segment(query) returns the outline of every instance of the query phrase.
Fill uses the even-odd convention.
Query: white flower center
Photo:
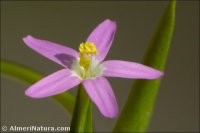
[[[87,42],[85,43],[81,43],[79,47],[79,57],[78,59],[73,61],[71,68],[72,73],[73,75],[78,77],[82,79],[90,79],[95,78],[101,76],[102,76],[104,68],[102,64],[96,59],[95,59],[94,55],[97,55],[98,53],[98,51],[95,45],[91,42]]]
[[[72,73],[73,75],[82,79],[94,79],[94,78],[102,76],[104,68],[102,64],[100,64],[100,62],[96,59],[92,58],[92,60],[91,60],[89,68],[87,70],[82,66],[80,64],[80,58],[77,60],[73,61],[71,68]]]

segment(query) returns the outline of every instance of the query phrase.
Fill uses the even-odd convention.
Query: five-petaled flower
[[[37,39],[31,36],[28,36],[22,39],[28,46],[37,52],[55,62],[61,65],[65,68],[50,75],[39,81],[26,90],[25,93],[28,96],[34,98],[42,98],[58,94],[68,90],[72,88],[81,83],[82,83],[86,91],[92,100],[96,105],[102,114],[106,117],[112,118],[117,116],[118,112],[118,107],[114,93],[108,81],[105,77],[116,77],[136,79],[155,79],[160,77],[164,74],[162,72],[141,64],[130,62],[117,60],[113,60],[103,61],[107,54],[110,48],[114,38],[116,29],[116,23],[108,19],[97,26],[87,39],[85,43],[81,43],[79,47],[79,52],[78,52],[71,48],[67,47],[51,42],[44,40]]]

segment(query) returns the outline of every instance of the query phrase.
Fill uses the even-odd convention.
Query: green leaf
[[[85,91],[84,87],[81,85],[80,84],[77,96],[76,103],[73,116],[71,123],[70,132],[91,132],[93,131],[92,122],[92,103],[89,97]]]
[[[39,80],[43,78],[43,75],[32,70],[26,67],[9,61],[1,59],[1,76],[2,74],[4,75],[18,80],[31,85],[32,84]],[[53,96],[52,98],[59,103],[71,114],[73,113],[73,110],[75,102],[75,97],[71,94],[68,92],[64,92],[64,93],[57,95]]]
[[[127,101],[123,109],[114,129],[114,131],[121,132],[144,132],[147,130],[153,111],[155,100],[158,92],[159,86],[161,79],[156,79],[158,80],[136,80],[132,89],[129,94]],[[175,23],[175,11],[176,3],[175,1],[171,1],[164,14],[161,19],[157,29],[151,41],[147,51],[144,58],[143,63],[144,64],[160,70],[164,70],[169,50]]]

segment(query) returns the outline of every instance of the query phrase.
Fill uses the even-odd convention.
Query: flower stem
[[[92,122],[92,103],[89,97],[85,91],[84,87],[81,84],[78,89],[77,97],[76,102],[72,119],[71,124],[70,131],[71,133],[76,132],[91,132],[93,131]]]

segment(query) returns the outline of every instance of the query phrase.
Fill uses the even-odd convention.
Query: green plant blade
[[[43,78],[43,75],[32,70],[24,66],[8,61],[1,59],[1,75],[4,74],[2,75],[8,76],[12,78],[16,79],[25,83],[30,84],[30,85]],[[64,93],[57,95],[53,96],[52,98],[59,103],[71,114],[73,113],[73,110],[75,102],[75,97],[71,94],[68,92],[64,92]]]
[[[71,123],[70,132],[91,132],[93,131],[92,122],[92,103],[83,86],[81,85],[80,84],[77,96],[76,103],[75,107],[74,112]]]
[[[150,119],[152,115],[155,101],[158,92],[160,81],[162,80],[159,79],[155,80],[136,80],[131,91],[130,92],[128,98],[119,118],[118,118],[117,122],[113,131],[118,132],[145,132],[147,129]],[[160,70],[164,70],[169,50],[175,23],[175,11],[176,3],[175,1],[171,1],[161,19],[157,29],[150,43],[143,61],[143,64],[147,65]]]

